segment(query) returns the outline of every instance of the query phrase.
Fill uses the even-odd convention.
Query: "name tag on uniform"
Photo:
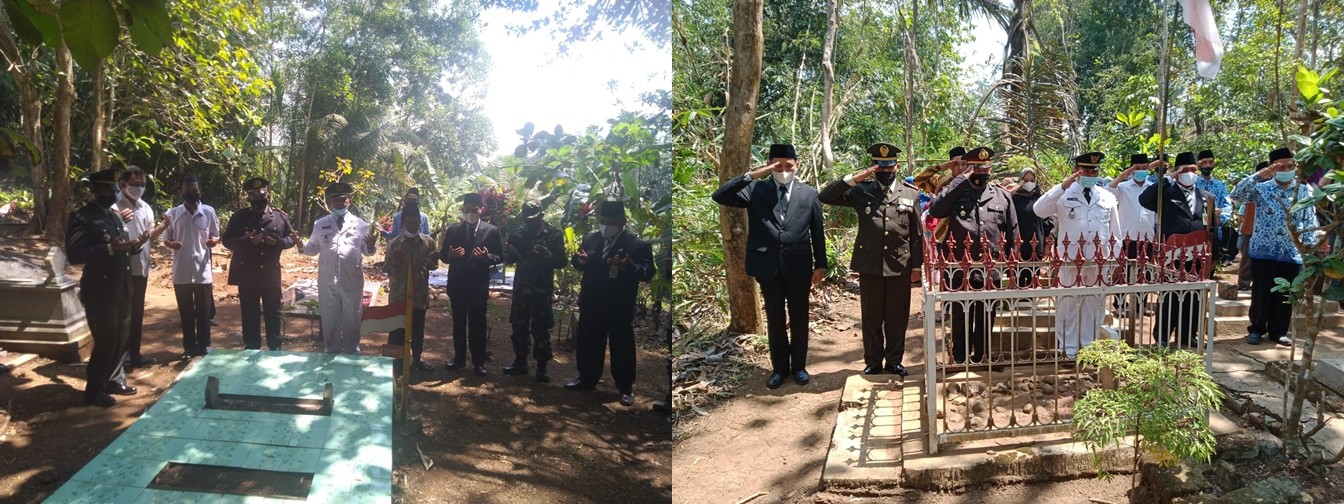
[[[332,228],[332,227],[328,225],[329,226],[323,226],[321,229],[327,230]]]
[[[1079,200],[1075,197],[1066,198],[1066,201],[1077,201]]]

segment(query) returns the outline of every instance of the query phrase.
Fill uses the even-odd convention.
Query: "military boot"
[[[502,370],[505,375],[524,375],[528,374],[528,365],[525,357],[519,357],[514,360],[512,364],[503,368]]]
[[[548,361],[544,360],[542,361],[538,361],[537,366],[536,380],[540,382],[547,383],[550,381],[550,377],[547,371],[547,367]]]

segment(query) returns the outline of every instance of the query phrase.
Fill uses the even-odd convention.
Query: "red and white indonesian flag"
[[[372,333],[387,333],[397,329],[404,329],[406,322],[406,300],[383,306],[370,306],[363,309],[360,328],[360,335],[363,336]]]
[[[1182,7],[1184,22],[1191,27],[1193,34],[1197,73],[1207,79],[1213,79],[1219,73],[1224,52],[1224,48],[1219,35],[1211,8],[1208,0],[1177,0]]]

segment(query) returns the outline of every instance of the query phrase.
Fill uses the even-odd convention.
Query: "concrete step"
[[[1232,316],[1226,316],[1220,315],[1215,317],[1215,323],[1220,327],[1226,324],[1243,327],[1248,323],[1248,318],[1246,315]],[[1328,312],[1323,315],[1323,327],[1328,328],[1344,326],[1344,312]],[[1294,321],[1306,319],[1304,315],[1299,314],[1294,316]]]

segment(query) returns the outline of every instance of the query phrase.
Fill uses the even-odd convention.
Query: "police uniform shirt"
[[[1301,264],[1302,256],[1293,243],[1285,224],[1285,218],[1293,203],[1295,195],[1299,200],[1311,196],[1311,188],[1296,181],[1286,187],[1281,187],[1273,178],[1263,181],[1254,173],[1239,182],[1232,194],[1233,198],[1255,204],[1254,222],[1247,253],[1249,258]],[[1293,228],[1299,231],[1317,227],[1318,223],[1314,207],[1308,207],[1291,214]],[[1320,232],[1312,232],[1301,237],[1306,244],[1315,244]]]
[[[859,183],[849,174],[840,181],[832,182],[819,193],[820,202],[854,208],[858,218],[858,230],[851,259],[850,269],[863,274],[889,277],[903,275],[922,264],[922,229],[920,225],[918,190],[897,178],[889,185],[883,185],[872,179]]]
[[[132,210],[132,218],[124,223],[128,238],[132,240],[138,239],[142,234],[149,233],[154,225],[154,215],[153,208],[142,199],[138,198],[133,201],[122,192],[112,209],[115,213],[124,210]],[[131,271],[133,276],[143,277],[148,275],[149,267],[149,246],[141,247],[140,253],[131,255]]]

